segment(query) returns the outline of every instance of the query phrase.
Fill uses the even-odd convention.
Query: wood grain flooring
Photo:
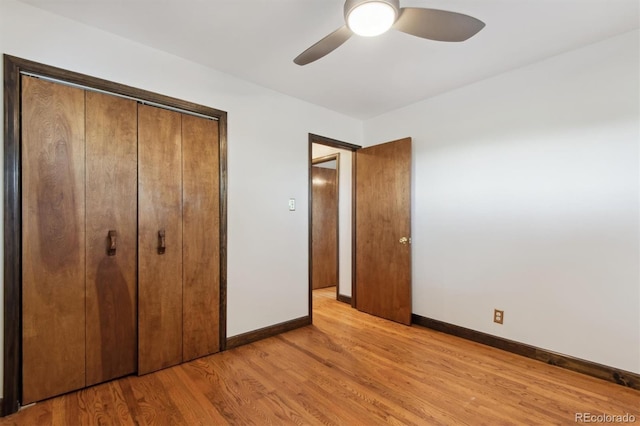
[[[140,377],[131,376],[44,401],[0,420],[0,425],[131,425],[220,425],[229,424],[252,425],[371,425],[384,424],[407,425],[524,425],[575,424],[575,413],[622,415],[629,413],[640,423],[640,392],[601,380],[416,326],[409,327],[367,315],[335,300],[335,287],[314,291],[314,325]]]

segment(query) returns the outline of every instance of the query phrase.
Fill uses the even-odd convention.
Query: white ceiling
[[[366,119],[506,71],[597,41],[640,28],[640,0],[400,0],[401,6],[437,8],[468,14],[486,22],[486,27],[474,37],[463,43],[448,43],[425,40],[395,31],[373,38],[353,37],[338,49],[318,61],[302,67],[293,64],[293,58],[324,36],[343,25],[343,0],[21,0],[33,5],[210,67],[289,95],[359,119]]]

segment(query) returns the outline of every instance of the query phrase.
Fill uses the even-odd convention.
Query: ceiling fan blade
[[[480,31],[486,25],[482,21],[467,15],[453,12],[434,9],[405,7],[401,9],[400,15],[394,25],[394,29],[419,37],[439,41],[458,42],[465,41]]]
[[[294,63],[302,66],[317,60],[321,58],[334,50],[348,40],[353,33],[346,25],[328,35],[303,52],[294,59]]]

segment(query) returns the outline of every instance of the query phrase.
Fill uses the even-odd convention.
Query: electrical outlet
[[[494,309],[494,322],[499,324],[503,324],[504,318],[504,311],[496,309]]]

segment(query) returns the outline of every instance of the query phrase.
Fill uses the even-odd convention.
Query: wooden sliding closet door
[[[182,172],[181,149],[181,113],[144,105],[138,105],[138,289],[139,299],[138,374],[144,374],[182,362],[182,273]]]
[[[183,323],[183,362],[219,351],[220,258],[219,253],[219,158],[218,125],[216,121],[183,114],[182,120],[183,186],[183,230],[184,234],[183,251],[183,288],[184,292]]]
[[[137,368],[137,279],[136,275],[137,213],[137,102],[130,100],[95,92],[86,92],[86,254],[86,386],[134,373]],[[113,250],[109,250],[112,242],[116,245]]]
[[[28,77],[22,77],[22,336],[23,405],[29,403],[85,386],[85,216],[84,202],[85,180],[84,120],[85,94],[83,90]]]

